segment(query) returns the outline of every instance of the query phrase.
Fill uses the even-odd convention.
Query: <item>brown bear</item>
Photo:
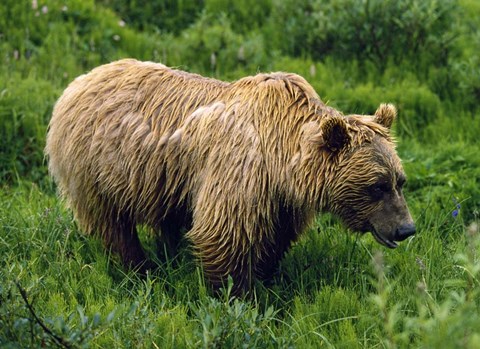
[[[345,115],[323,103],[308,82],[298,75],[286,73],[257,74],[229,83],[169,68],[161,64],[126,59],[101,66],[74,80],[56,103],[49,126],[46,149],[50,172],[72,210],[82,231],[102,237],[107,248],[119,254],[125,266],[140,267],[147,261],[135,228],[139,224],[147,225],[169,237],[176,238],[186,227],[186,236],[211,283],[217,288],[229,275],[234,279],[234,292],[249,290],[253,277],[269,277],[286,250],[319,212],[330,212],[338,216],[355,232],[371,232],[378,242],[393,249],[416,230],[402,193],[405,176],[389,130],[397,112],[392,105],[382,103],[373,116]]]

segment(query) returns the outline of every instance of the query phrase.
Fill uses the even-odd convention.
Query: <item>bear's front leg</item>
[[[272,208],[268,186],[269,182],[264,174],[264,163],[255,135],[255,129],[248,129],[250,132],[240,132],[229,137],[213,147],[207,144],[203,146],[211,152],[205,162],[205,168],[199,172],[199,177],[196,183],[197,187],[192,192],[193,196],[191,205],[193,212],[192,228],[186,235],[194,248],[194,252],[201,263],[207,277],[215,289],[225,285],[229,275],[234,280],[233,291],[237,296],[250,290],[257,273],[259,261],[265,258],[264,246],[273,239],[274,234],[271,220]],[[237,148],[236,155],[223,156],[225,149],[231,149],[242,144],[242,148]]]
[[[202,266],[206,277],[213,287],[215,292],[227,284],[228,277],[231,276],[233,280],[233,287],[232,291],[233,295],[242,295],[249,291],[252,287],[253,278],[255,277],[255,257],[251,246],[247,246],[235,240],[242,232],[238,231],[236,232],[226,229],[221,225],[217,227],[212,227],[199,222],[186,234],[192,244],[195,254]]]

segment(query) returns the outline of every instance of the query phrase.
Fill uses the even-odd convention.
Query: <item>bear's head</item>
[[[396,241],[401,241],[415,233],[415,226],[407,206],[402,190],[406,177],[400,160],[395,150],[395,146],[390,135],[390,128],[397,114],[395,107],[390,104],[381,104],[373,116],[349,115],[350,116],[332,115],[322,118],[320,125],[321,131],[317,138],[329,166],[325,175],[324,192],[325,209],[336,215],[351,229],[358,232],[371,232],[379,243],[390,248],[397,247]]]

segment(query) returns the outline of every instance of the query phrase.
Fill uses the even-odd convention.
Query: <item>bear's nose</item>
[[[402,241],[416,233],[416,228],[414,223],[410,223],[400,226],[397,230],[395,236],[395,241]]]

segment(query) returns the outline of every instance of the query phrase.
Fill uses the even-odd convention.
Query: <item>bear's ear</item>
[[[397,115],[397,110],[395,106],[391,104],[381,104],[375,112],[374,121],[383,126],[390,129]]]
[[[341,149],[350,143],[351,137],[348,130],[347,124],[344,118],[340,116],[334,116],[325,118],[320,122],[321,136],[322,144],[327,147],[330,151],[335,152]]]

